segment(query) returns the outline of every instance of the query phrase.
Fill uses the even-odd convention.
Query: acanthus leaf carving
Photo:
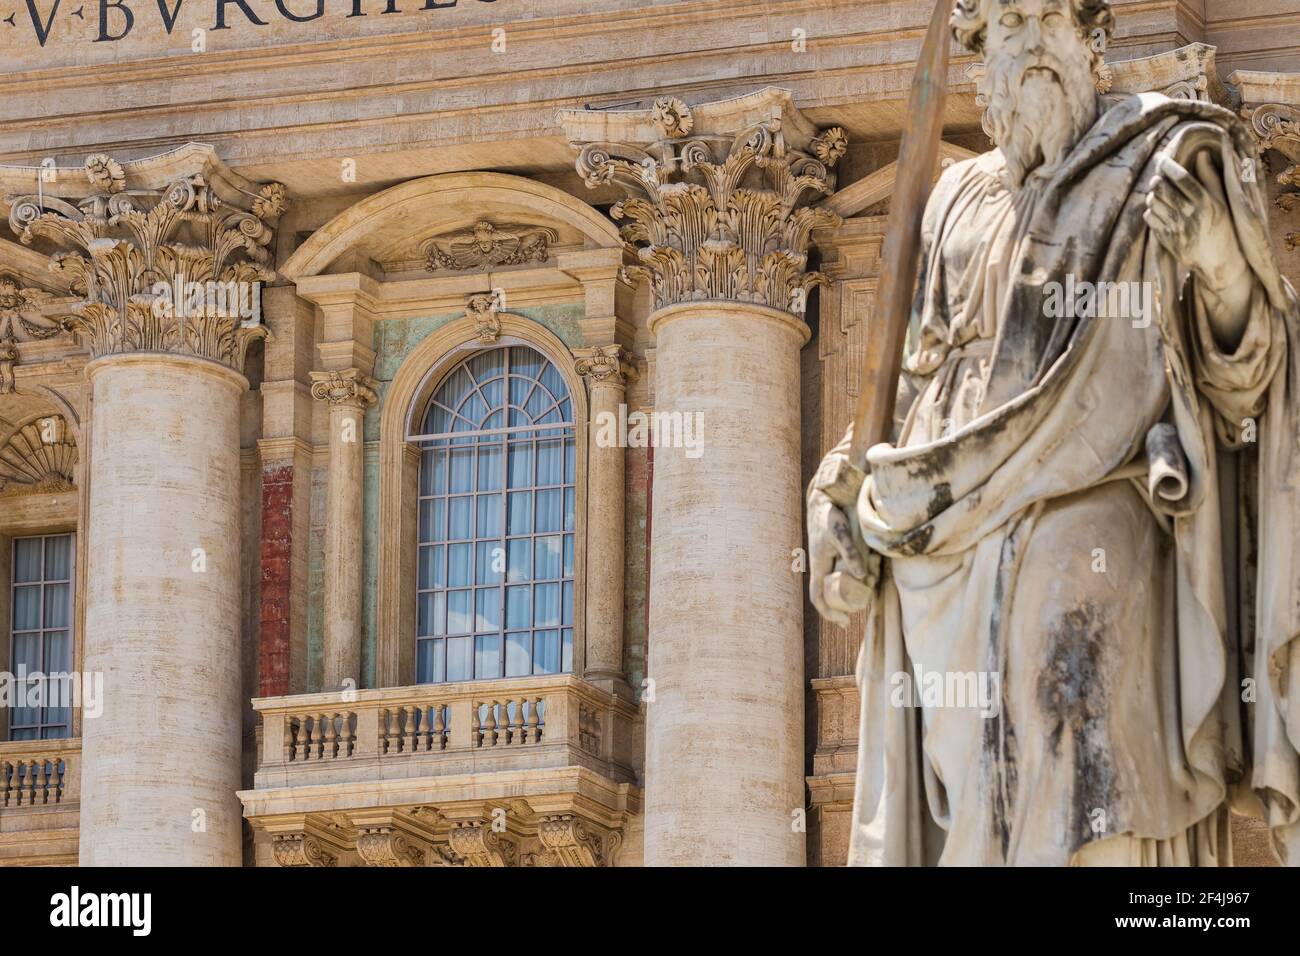
[[[448,833],[449,848],[452,854],[467,867],[513,867],[518,859],[518,846],[512,835],[496,831],[489,825],[485,825],[480,821],[467,821],[454,826]]]
[[[31,310],[52,300],[54,295],[44,290],[25,286],[18,277],[8,274],[0,274],[0,393],[12,393],[17,389],[13,370],[19,361],[18,342],[25,340],[45,340],[68,331],[63,322],[37,317]]]
[[[339,864],[337,856],[325,849],[317,838],[303,833],[295,834],[275,834],[272,840],[272,853],[277,864],[282,867],[335,867]]]
[[[825,209],[807,207],[807,200],[833,191],[834,177],[830,170],[847,149],[847,138],[839,127],[824,131],[809,144],[811,153],[789,147],[784,138],[781,119],[772,118],[731,136],[704,135],[666,140],[646,146],[601,142],[578,144],[577,170],[589,186],[616,184],[630,194],[611,208],[610,216],[621,223],[622,238],[634,249],[651,284],[656,307],[700,299],[754,302],[799,314],[804,311],[807,290],[825,279],[805,269],[812,229],[836,224],[839,218]]]
[[[122,165],[100,153],[86,159],[85,170],[92,192],[75,203],[42,195],[13,197],[9,224],[25,245],[44,238],[60,250],[51,257],[51,268],[67,277],[73,293],[82,298],[66,325],[81,336],[93,356],[142,351],[178,352],[217,361],[241,371],[248,346],[267,332],[260,322],[249,322],[225,308],[185,308],[157,288],[182,289],[240,284],[250,287],[273,280],[268,244],[274,235],[266,220],[284,210],[285,192],[280,184],[265,184],[248,211],[226,202],[200,173],[180,177],[162,189],[132,189]]]

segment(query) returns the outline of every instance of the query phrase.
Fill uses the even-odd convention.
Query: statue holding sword
[[[1255,146],[1233,114],[1209,104],[1144,93],[1104,106],[1096,85],[1114,16],[1103,0],[940,0],[912,91],[914,128],[904,140],[858,417],[844,441],[825,458],[808,491],[811,598],[821,614],[838,623],[865,609],[868,622],[858,667],[862,725],[849,862],[888,865],[1230,865],[1230,810],[1263,818],[1281,861],[1300,865],[1300,312],[1270,249]],[[989,118],[997,149],[946,169],[927,199],[940,130],[948,34],[984,58]],[[990,708],[898,699],[897,679],[915,673],[982,675],[1001,698]],[[1114,315],[1092,294],[1062,306],[1061,289],[1146,289],[1132,315]]]

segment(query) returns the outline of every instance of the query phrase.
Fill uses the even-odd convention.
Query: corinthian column
[[[618,423],[628,377],[635,374],[622,346],[616,344],[576,349],[576,371],[588,381],[590,405],[587,499],[587,566],[585,634],[586,650],[584,676],[594,683],[623,681],[623,620],[625,488],[624,449],[619,441],[602,440],[618,432],[606,423]]]
[[[347,679],[354,688],[360,685],[363,575],[362,554],[364,446],[363,442],[364,408],[377,399],[368,379],[356,368],[311,373],[313,398],[329,403],[329,439],[325,531],[323,689],[328,691],[341,689]]]
[[[259,188],[227,171],[207,147],[188,147],[163,157],[121,165],[103,155],[89,158],[83,176],[62,169],[41,195],[14,199],[9,223],[24,243],[63,249],[51,261],[85,297],[71,323],[93,356],[86,368],[93,392],[89,470],[85,659],[80,670],[103,673],[103,714],[84,713],[80,858],[81,865],[237,865],[241,862],[240,765],[241,734],[240,613],[240,396],[248,385],[241,371],[246,347],[265,330],[231,312],[228,292],[243,292],[251,305],[257,284],[274,276],[266,266],[270,230],[263,220],[278,215],[283,205],[282,187]],[[242,283],[223,290],[224,307],[203,295],[184,301],[187,283]],[[256,196],[250,212],[238,204]]]
[[[833,187],[829,169],[845,149],[841,130],[820,133],[793,108],[788,92],[770,89],[730,101],[694,106],[663,98],[649,111],[562,114],[569,138],[581,145],[577,168],[590,186],[617,183],[631,195],[610,210],[645,265],[635,268],[651,282],[656,308],[649,322],[656,346],[655,396],[659,421],[695,427],[674,432],[693,441],[655,448],[648,660],[654,698],[647,697],[645,861],[648,865],[804,865],[802,585],[791,558],[801,541],[799,351],[810,335],[801,317],[807,291],[822,278],[806,270],[809,232],[837,219],[801,204]]]

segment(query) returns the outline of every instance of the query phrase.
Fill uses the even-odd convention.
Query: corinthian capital
[[[346,405],[362,408],[375,402],[377,398],[372,381],[355,368],[337,370],[311,372],[311,394],[313,398],[327,402],[331,405]]]
[[[807,292],[825,278],[807,270],[807,251],[812,229],[838,223],[838,216],[807,204],[834,189],[833,168],[848,146],[841,128],[820,131],[794,108],[789,91],[770,88],[739,98],[689,107],[677,100],[661,100],[650,110],[610,112],[568,110],[561,113],[561,122],[579,154],[576,168],[590,187],[613,183],[630,195],[610,208],[613,218],[624,221],[622,236],[643,264],[640,271],[650,279],[657,307],[699,299],[753,302],[802,314]]]
[[[629,353],[620,344],[575,349],[573,353],[575,357],[575,369],[579,375],[588,378],[592,385],[608,384],[621,387],[636,376],[636,370],[630,359]]]
[[[253,184],[229,170],[208,146],[190,144],[166,154],[123,164],[104,154],[88,157],[82,169],[0,167],[0,185],[9,207],[9,224],[22,242],[49,252],[51,269],[63,274],[80,300],[67,325],[81,336],[93,356],[134,352],[172,352],[215,360],[241,371],[248,343],[267,334],[260,321],[260,286],[274,278],[268,250],[275,221],[285,207],[285,188],[278,183]]]

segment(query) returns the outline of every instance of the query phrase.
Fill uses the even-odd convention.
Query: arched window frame
[[[575,519],[574,542],[573,673],[582,674],[585,664],[586,555],[589,402],[584,381],[575,371],[575,355],[553,332],[526,317],[510,313],[496,313],[501,326],[499,338],[487,345],[479,341],[474,319],[466,315],[439,328],[409,353],[385,391],[380,427],[379,578],[376,655],[376,682],[379,687],[414,685],[416,676],[416,592],[418,540],[418,484],[420,447],[408,437],[420,434],[421,419],[432,395],[454,367],[472,355],[489,348],[513,345],[529,346],[554,365],[568,389],[572,401],[575,444]],[[528,677],[506,678],[516,683]]]

